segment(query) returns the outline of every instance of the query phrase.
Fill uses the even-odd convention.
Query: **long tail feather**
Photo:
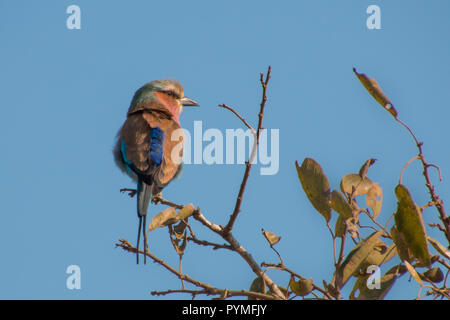
[[[139,177],[138,181],[137,194],[137,208],[138,216],[145,216],[147,213],[150,200],[151,196],[151,191],[152,187],[141,179]]]
[[[145,254],[147,250],[146,222],[146,217],[150,201],[152,189],[152,186],[146,183],[140,178],[138,179],[137,194],[137,210],[139,221],[138,239],[138,243],[137,248],[139,247],[141,227],[142,229],[142,233],[144,240],[144,250]],[[146,254],[144,255],[144,264],[146,264]],[[137,257],[137,263],[139,263],[139,259]]]
[[[146,227],[146,215],[144,215],[143,218],[143,224],[142,231],[144,239],[144,264],[146,264],[146,260],[147,244],[148,246],[147,242]]]
[[[142,217],[139,217],[139,222],[137,238],[137,242],[136,249],[137,249],[136,254],[137,264],[139,264],[139,249],[140,239],[141,231],[142,221]]]

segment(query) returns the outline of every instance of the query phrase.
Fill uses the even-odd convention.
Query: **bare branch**
[[[244,124],[244,125],[248,127],[255,136],[256,132],[254,128],[248,124],[248,122],[237,112],[231,107],[225,104],[221,104],[218,106],[229,110],[237,116]]]
[[[180,280],[188,282],[194,285],[194,286],[202,288],[204,290],[195,291],[197,293],[203,293],[213,295],[220,295],[226,298],[232,296],[248,296],[256,298],[265,299],[277,299],[277,297],[269,294],[265,294],[243,290],[237,291],[232,290],[215,288],[208,284],[194,279],[185,274],[183,274],[179,271],[169,265],[161,259],[154,255],[148,251],[145,253],[141,250],[138,250],[138,253],[142,254],[146,254],[149,257],[155,262],[159,264],[165,268],[180,279]],[[137,249],[133,246],[125,239],[119,239],[119,243],[116,244],[116,247],[121,247],[126,251],[136,253]],[[194,291],[183,289],[178,290],[169,290],[169,292],[166,291],[165,294],[170,293],[180,292],[193,293]],[[163,293],[155,291],[151,293],[157,295]]]
[[[263,89],[262,96],[262,100],[260,106],[260,111],[258,115],[259,120],[258,125],[256,136],[256,140],[254,142],[252,153],[250,157],[249,161],[246,162],[246,167],[242,181],[236,201],[234,209],[226,226],[224,229],[224,233],[227,234],[231,233],[233,227],[237,217],[241,209],[240,209],[242,201],[246,186],[250,173],[253,161],[256,154],[257,147],[259,144],[259,138],[262,127],[263,120],[264,114],[265,106],[267,99],[266,93],[271,71],[271,67],[269,65],[265,80],[264,81],[264,76],[261,72],[260,77],[260,81]]]
[[[244,290],[234,290],[220,289],[214,288],[210,290],[190,290],[184,289],[174,290],[170,289],[165,291],[152,291],[151,294],[153,295],[160,296],[177,293],[185,293],[190,294],[194,297],[201,294],[208,295],[219,295],[221,299],[225,299],[230,297],[243,296],[249,297],[254,299],[258,299],[269,300],[273,299],[273,296],[267,294],[255,292]]]
[[[401,171],[400,177],[399,180],[399,184],[402,184],[402,178],[405,170],[409,165],[410,164],[415,160],[421,158],[418,156],[414,156],[416,157],[411,158],[403,167]]]
[[[234,251],[238,253],[247,263],[255,274],[263,279],[270,289],[271,293],[272,291],[278,299],[285,299],[283,294],[275,283],[264,273],[256,262],[251,255],[247,252],[245,248],[241,246],[239,242],[229,233],[226,234],[223,230],[223,228],[211,222],[204,217],[198,208],[193,215],[194,219],[200,222],[214,232],[221,236],[230,244]]]
[[[204,240],[200,240],[195,237],[191,236],[192,237],[188,237],[187,240],[195,243],[196,244],[204,246],[210,246],[214,247],[211,249],[215,250],[220,249],[225,249],[232,250],[234,249],[230,246],[226,244],[219,244],[211,242]]]

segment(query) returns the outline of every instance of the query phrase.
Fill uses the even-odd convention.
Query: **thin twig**
[[[214,288],[211,290],[188,290],[184,289],[174,290],[170,289],[165,291],[152,291],[151,294],[156,296],[160,296],[177,293],[185,293],[190,294],[194,297],[200,294],[211,295],[219,295],[223,299],[231,297],[243,296],[249,297],[255,299],[260,299],[269,300],[274,298],[267,294],[256,292],[244,290],[236,290],[220,289]]]
[[[213,287],[210,285],[194,279],[185,274],[183,274],[174,268],[169,265],[164,261],[148,251],[145,253],[141,250],[138,250],[138,253],[142,254],[146,254],[149,257],[155,262],[159,264],[165,268],[180,279],[190,283],[197,287],[203,288],[196,293],[205,293],[213,295],[225,295],[223,294],[228,293],[227,297],[233,295],[247,296],[264,299],[275,299],[272,295],[253,292],[243,290],[239,291],[231,291],[227,289],[221,289]],[[137,252],[137,249],[133,246],[125,239],[119,239],[119,243],[116,244],[116,247],[120,247],[127,251],[135,253]],[[187,290],[182,289],[180,290],[168,290],[172,293],[179,292],[183,292]],[[154,294],[158,295],[157,290]]]
[[[204,240],[200,240],[195,237],[191,237],[193,236],[189,237],[188,236],[187,240],[195,243],[199,245],[206,246],[211,246],[213,250],[221,249],[225,249],[232,250],[234,249],[229,245],[225,244],[220,244],[211,242]]]
[[[418,156],[414,156],[416,157],[411,158],[403,167],[401,171],[400,177],[399,180],[399,184],[402,184],[402,178],[405,170],[414,160],[419,159],[421,158]]]
[[[210,221],[201,213],[200,208],[198,208],[194,211],[193,216],[194,218],[212,231],[219,235],[230,244],[230,250],[237,252],[247,263],[256,275],[262,277],[265,282],[273,293],[275,294],[275,298],[284,299],[284,295],[279,289],[277,285],[266,275],[263,272],[251,255],[240,244],[234,237],[232,234],[226,234],[223,230],[224,228]],[[168,205],[172,207],[179,208],[183,208],[184,206],[167,200],[162,198],[163,197],[158,197],[158,201],[163,204]],[[191,231],[191,235],[193,234]]]
[[[430,179],[428,169],[431,165],[431,167],[439,168],[438,167],[427,162],[423,153],[423,143],[419,141],[413,132],[406,124],[396,117],[395,118],[397,122],[398,122],[407,129],[413,138],[417,146],[419,153],[418,155],[422,163],[423,169],[423,175],[425,179],[426,183],[426,188],[427,186],[431,199],[431,201],[436,203],[436,207],[440,216],[440,218],[443,223],[445,229],[444,233],[450,245],[450,220],[446,213],[442,202],[439,197],[435,192],[435,188]],[[441,174],[439,179],[442,179]]]
[[[423,212],[426,208],[434,206],[438,203],[436,202],[430,201],[432,202],[429,202],[421,207],[420,208],[421,212]]]
[[[225,104],[221,104],[218,106],[229,110],[237,116],[244,124],[246,126],[250,129],[253,134],[256,134],[256,132],[254,128],[250,125],[248,123],[242,116],[231,107]]]
[[[280,260],[280,263],[283,267],[284,263],[283,260],[281,256],[277,250],[275,249],[273,245],[270,245],[271,249],[275,252]]]
[[[266,93],[271,71],[271,67],[269,65],[265,80],[264,81],[264,76],[261,72],[260,77],[260,81],[263,89],[262,96],[262,100],[260,106],[260,111],[258,115],[259,120],[256,135],[256,140],[254,141],[252,153],[249,160],[245,163],[246,167],[234,208],[233,212],[230,217],[228,222],[224,229],[224,234],[230,234],[238,215],[241,210],[241,206],[246,186],[250,173],[253,161],[256,154],[257,147],[259,144],[259,138],[262,127],[265,106],[267,99]],[[229,111],[234,109],[228,108]],[[238,117],[242,120],[242,117]],[[236,112],[233,113],[237,114]]]
[[[327,222],[327,227],[331,235],[333,242],[333,253],[334,263],[335,267],[337,265],[336,250],[336,238],[329,224],[329,222]]]
[[[343,260],[345,255],[344,254],[345,242],[346,238],[346,234],[344,233],[343,237],[341,237],[341,243],[339,256],[338,261],[336,267],[337,269],[340,266]]]
[[[438,223],[429,223],[427,224],[431,227],[436,227],[441,231],[445,233],[445,229]]]
[[[245,248],[241,246],[239,242],[229,233],[225,234],[223,231],[223,227],[220,226],[211,222],[204,217],[198,208],[193,215],[194,218],[212,231],[218,234],[223,238],[230,244],[234,251],[238,253],[247,263],[255,274],[263,279],[270,289],[270,291],[274,294],[276,298],[281,299],[285,299],[283,294],[275,283],[265,274],[263,272],[251,255],[247,252]]]
[[[276,269],[281,270],[287,272],[293,276],[294,276],[302,280],[307,280],[306,278],[297,273],[285,266],[280,264],[277,264],[262,262],[261,265],[263,267]],[[333,300],[333,297],[325,290],[321,288],[313,283],[313,290],[317,290],[318,291],[328,298],[328,299]]]
[[[387,226],[383,226],[375,220],[368,210],[366,209],[361,209],[362,212],[366,213],[366,215],[370,218],[372,222],[376,224],[379,228],[383,230],[385,234],[385,237],[390,238],[391,238],[391,236],[389,232],[387,230]]]

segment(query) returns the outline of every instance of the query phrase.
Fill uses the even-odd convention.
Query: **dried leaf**
[[[408,271],[415,280],[419,285],[423,286],[423,283],[419,275],[412,265],[408,262],[407,261],[403,261]]]
[[[180,249],[178,250],[177,251],[179,255],[184,254],[185,248],[186,250],[187,242],[187,232],[184,233],[183,241],[181,245],[181,246],[177,247]]]
[[[192,215],[195,210],[193,204],[189,204],[180,209],[178,213],[177,213],[175,208],[171,207],[164,210],[159,213],[155,216],[153,218],[149,226],[149,231],[162,227],[166,226],[171,225],[181,220],[185,220]]]
[[[299,179],[306,195],[314,207],[325,219],[328,223],[331,217],[330,196],[330,185],[328,179],[322,170],[321,166],[314,160],[310,158],[305,158],[300,168],[297,162],[295,163]]]
[[[366,195],[366,205],[371,208],[373,213],[374,218],[375,220],[378,216],[381,210],[383,198],[383,193],[381,187],[379,187],[378,183],[373,183],[372,187],[371,187]]]
[[[281,239],[281,237],[271,232],[268,232],[263,229],[262,228],[262,233],[271,246],[277,244]]]
[[[370,289],[367,282],[369,275],[358,278],[350,295],[350,299],[365,300],[382,300],[393,286],[398,276],[397,269],[399,268],[396,266],[389,270],[385,275],[381,277],[379,283],[380,287],[379,289],[375,288]],[[354,295],[357,289],[359,290],[359,294],[356,298]]]
[[[444,274],[443,273],[439,267],[432,267],[434,268],[430,269],[423,273],[419,274],[422,280],[429,282],[437,283],[441,282],[444,278]]]
[[[303,280],[295,281],[293,277],[292,277],[289,282],[289,286],[293,292],[297,295],[301,296],[305,296],[312,292],[313,288],[313,279],[311,278],[308,280]]]
[[[352,208],[340,192],[336,190],[333,190],[331,194],[331,200],[330,205],[331,203],[331,208],[336,211],[339,215],[341,215],[345,218],[351,218],[353,217],[352,212]]]
[[[357,224],[354,223],[354,218],[345,220],[347,231],[352,238],[355,239],[360,237],[359,229],[358,228]]]
[[[378,242],[379,238],[383,232],[381,229],[380,231],[373,233],[368,237],[358,243],[355,247],[347,256],[341,265],[336,272],[335,277],[336,281],[336,285],[338,288],[342,288],[348,280],[354,273],[358,271],[361,265],[372,251],[375,246]]]
[[[427,238],[429,243],[441,254],[445,257],[445,258],[450,259],[450,251],[446,250],[448,249],[436,240],[435,239],[428,236]]]
[[[178,224],[173,227],[173,232],[177,240],[181,240],[183,238],[184,232],[186,229],[187,225],[184,221],[180,221]]]
[[[346,174],[341,181],[340,186],[341,190],[343,193],[352,194],[353,190],[354,188],[355,190],[353,196],[363,195],[367,193],[373,186],[373,182],[368,178],[366,176],[363,180],[359,175],[360,174]]]
[[[421,211],[417,204],[412,199],[409,190],[403,185],[399,184],[395,189],[395,193],[398,200],[398,204],[397,211],[394,216],[396,228],[399,232],[403,234],[405,240],[412,255],[420,261],[422,265],[429,266],[431,262],[428,246],[427,238],[424,223],[423,223]]]
[[[331,284],[327,284],[325,280],[322,280],[323,285],[326,291],[332,296],[337,299],[339,298],[339,291],[330,283]]]
[[[377,160],[378,159],[371,158],[366,161],[360,169],[359,174],[359,175],[362,179],[366,177],[368,172],[369,167],[374,164]]]
[[[365,272],[368,266],[373,265],[380,266],[390,260],[397,255],[397,251],[395,243],[388,247],[383,241],[379,240],[374,247],[372,251],[367,257],[361,267],[362,271]]]
[[[178,235],[174,230],[174,228],[172,228],[172,225],[168,225],[169,229],[171,243],[176,251],[180,256],[183,255],[187,245],[187,232],[182,233],[184,234]],[[180,246],[180,243],[181,239],[183,239],[183,240]],[[175,234],[175,238],[171,237]]]
[[[354,67],[353,70],[355,74],[367,90],[375,99],[384,108],[396,118],[398,114],[396,110],[391,102],[381,89],[377,82],[374,78],[370,78],[366,75],[362,73],[358,73]]]
[[[183,208],[179,210],[178,215],[178,219],[180,220],[184,220],[191,216],[194,213],[195,209],[193,205],[194,204],[189,204],[183,207]]]
[[[287,300],[289,298],[289,294],[290,294],[289,290],[285,287],[281,286],[278,286],[279,290],[283,293]]]
[[[149,224],[149,229],[150,231],[176,222],[177,221],[176,216],[177,216],[176,209],[172,207],[171,207],[162,211],[153,217],[153,218],[150,225]]]

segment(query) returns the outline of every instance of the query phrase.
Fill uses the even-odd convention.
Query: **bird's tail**
[[[137,210],[139,221],[138,233],[137,242],[137,263],[139,263],[139,247],[141,230],[142,228],[142,232],[144,239],[144,253],[146,253],[147,249],[146,223],[146,217],[151,196],[152,192],[152,186],[143,181],[141,178],[139,178],[137,188]],[[146,262],[146,254],[144,254],[144,265]]]

